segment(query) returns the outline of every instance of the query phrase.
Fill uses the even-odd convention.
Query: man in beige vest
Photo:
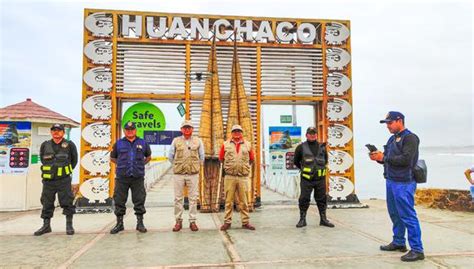
[[[183,205],[184,201],[183,191],[185,184],[188,188],[189,208],[189,215],[190,229],[193,231],[198,231],[198,227],[196,224],[197,204],[200,166],[203,164],[205,156],[202,141],[198,137],[192,136],[193,130],[192,122],[186,119],[181,126],[181,131],[183,135],[174,139],[171,146],[169,154],[169,160],[173,165],[173,170],[174,174],[173,178],[174,182],[175,201],[175,215],[176,223],[173,229],[174,232],[179,232],[182,228],[182,216],[184,209]]]
[[[234,125],[231,130],[232,138],[224,143],[220,151],[219,158],[222,163],[225,174],[224,183],[224,188],[226,197],[225,204],[225,212],[224,223],[220,228],[223,232],[231,227],[234,197],[235,193],[237,192],[239,196],[241,220],[243,229],[254,230],[256,228],[249,223],[249,215],[247,194],[249,185],[249,177],[251,170],[251,162],[253,162],[255,157],[250,142],[244,140],[242,127],[239,125]]]

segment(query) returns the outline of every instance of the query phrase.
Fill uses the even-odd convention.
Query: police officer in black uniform
[[[111,161],[116,163],[116,176],[114,193],[115,213],[117,220],[115,227],[110,232],[112,235],[124,230],[123,217],[126,212],[126,202],[128,197],[129,189],[131,189],[132,197],[132,201],[134,205],[135,214],[137,217],[137,224],[136,228],[139,232],[146,233],[147,231],[143,223],[143,216],[146,212],[144,204],[145,204],[146,192],[144,184],[145,166],[151,159],[151,150],[149,144],[142,139],[136,136],[136,127],[134,122],[126,122],[124,129],[125,136],[114,144],[111,154]]]
[[[65,130],[63,124],[54,124],[51,128],[52,139],[42,143],[40,149],[41,166],[43,187],[41,196],[42,210],[41,217],[44,222],[42,227],[33,234],[39,236],[51,232],[50,220],[53,216],[55,208],[54,205],[56,193],[58,193],[59,203],[63,210],[63,214],[66,215],[66,232],[69,236],[74,234],[73,222],[73,215],[75,212],[75,207],[73,204],[74,196],[71,187],[72,173],[77,164],[78,160],[77,148],[73,142],[64,139]]]
[[[306,226],[306,214],[309,207],[311,194],[314,189],[314,195],[320,216],[320,225],[333,228],[335,226],[326,217],[327,202],[326,189],[326,175],[327,171],[326,166],[328,162],[328,158],[326,148],[326,143],[319,143],[317,140],[317,129],[314,127],[309,127],[306,132],[307,141],[297,146],[295,150],[294,163],[300,170],[301,184],[301,191],[299,199],[300,219],[296,226],[298,228]]]

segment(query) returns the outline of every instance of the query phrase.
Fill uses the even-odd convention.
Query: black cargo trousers
[[[114,212],[116,216],[121,216],[125,215],[126,211],[126,203],[128,198],[129,188],[131,191],[132,201],[134,205],[135,215],[142,215],[146,213],[145,204],[146,196],[146,192],[144,184],[144,177],[137,178],[133,177],[118,177],[115,181],[115,185],[113,198],[115,206],[115,210]]]
[[[311,194],[314,190],[314,198],[316,202],[318,209],[320,213],[324,213],[326,211],[327,205],[326,182],[325,177],[319,177],[315,176],[317,177],[313,177],[309,180],[301,177],[300,180],[300,191],[301,189],[299,200],[299,207],[300,211],[306,212],[308,209],[310,204]]]
[[[42,180],[43,186],[40,200],[42,205],[41,218],[45,219],[49,219],[53,217],[54,212],[55,208],[54,204],[56,193],[58,196],[59,203],[63,211],[63,215],[71,215],[75,214],[75,207],[73,203],[74,197],[71,187],[71,183],[72,179],[70,175],[62,178],[50,180]]]

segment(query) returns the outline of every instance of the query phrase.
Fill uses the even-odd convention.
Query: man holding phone
[[[402,113],[390,110],[385,119],[380,121],[380,123],[385,123],[389,132],[393,134],[384,147],[384,152],[379,151],[367,146],[371,152],[369,153],[370,159],[384,165],[384,176],[386,180],[387,206],[390,217],[393,224],[393,239],[391,243],[380,247],[381,251],[397,251],[406,252],[405,239],[405,232],[408,231],[408,239],[411,249],[408,253],[402,256],[400,260],[409,262],[424,259],[423,246],[421,240],[421,229],[414,206],[414,196],[416,189],[416,183],[413,173],[413,168],[418,160],[418,154],[419,138],[414,134],[405,128],[405,118]]]

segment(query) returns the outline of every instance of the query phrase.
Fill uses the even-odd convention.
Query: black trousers
[[[127,177],[119,177],[121,178],[116,178],[115,183],[114,195],[113,197],[115,206],[115,210],[114,212],[116,216],[121,216],[125,215],[126,211],[126,204],[128,197],[129,189],[131,190],[132,196],[132,201],[134,205],[135,215],[142,215],[146,213],[145,206],[144,206],[146,198],[146,192],[144,184],[144,177],[139,178]]]
[[[41,196],[41,201],[42,207],[41,218],[46,219],[52,218],[54,213],[55,207],[54,205],[56,194],[57,193],[60,206],[63,210],[63,215],[73,215],[75,212],[75,206],[73,205],[74,197],[71,187],[71,182],[72,178],[69,176],[61,179],[49,180],[42,180],[43,186]]]
[[[313,178],[309,180],[301,178],[301,185],[300,183],[301,190],[299,200],[299,209],[302,211],[307,211],[310,204],[311,194],[314,189],[314,198],[316,202],[318,209],[320,213],[324,213],[326,211],[327,205],[326,185],[326,181],[324,177],[320,178]]]

